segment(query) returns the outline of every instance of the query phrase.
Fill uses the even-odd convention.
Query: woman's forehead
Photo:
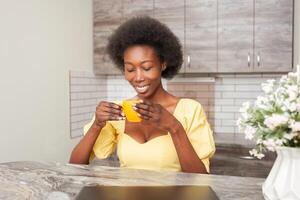
[[[156,61],[158,58],[157,54],[154,48],[154,47],[147,45],[135,45],[127,48],[124,53],[124,62],[128,61],[129,60],[133,60]]]

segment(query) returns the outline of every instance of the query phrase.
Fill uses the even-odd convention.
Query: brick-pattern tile
[[[262,94],[261,83],[269,79],[279,79],[283,74],[217,74],[214,83],[192,83],[189,81],[180,83],[176,82],[169,82],[163,79],[163,87],[176,96],[194,99],[200,102],[206,112],[207,117],[210,124],[215,133],[220,134],[226,134],[241,135],[236,125],[236,121],[239,116],[239,109],[244,101],[248,101],[253,102],[258,96]],[[70,112],[71,136],[74,137],[82,135],[82,126],[91,119],[96,106],[100,100],[108,100],[112,101],[130,98],[136,95],[134,90],[122,75],[96,76],[89,72],[72,72],[70,74]]]
[[[210,123],[214,132],[222,134],[222,133],[231,134],[241,134],[236,125],[236,121],[239,116],[239,109],[244,101],[248,101],[253,102],[258,96],[263,94],[261,88],[261,83],[271,78],[278,79],[283,75],[281,74],[217,74],[214,83],[188,83],[188,77],[187,79],[187,83],[168,83],[168,91],[177,96],[191,98],[199,101],[203,106],[207,114]]]
[[[107,94],[107,90],[106,77],[104,76],[95,76],[92,72],[74,71],[69,71],[69,81],[70,103],[70,134],[71,138],[79,137],[83,135],[83,126],[89,122],[92,118],[95,111],[96,106],[99,102],[98,99],[102,99],[106,98]]]

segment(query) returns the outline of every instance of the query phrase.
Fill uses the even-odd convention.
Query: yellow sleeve
[[[187,121],[187,125],[186,132],[189,139],[191,143],[199,158],[201,159],[205,166],[208,172],[210,171],[209,167],[210,163],[209,162],[209,158],[212,157],[215,151],[215,145],[213,137],[212,131],[208,122],[204,111],[200,103],[197,102],[195,106],[192,107],[190,111],[190,115],[186,121]]]
[[[90,161],[94,159],[95,156],[100,159],[104,159],[108,157],[115,151],[117,143],[117,136],[115,128],[112,125],[109,121],[108,121],[104,127],[102,129],[93,147],[93,151],[91,153],[90,157]],[[84,136],[90,128],[94,121],[94,117],[93,120],[91,122],[84,126]]]

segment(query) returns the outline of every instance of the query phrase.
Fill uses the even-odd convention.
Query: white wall
[[[10,0],[0,0],[0,86],[0,162],[20,160],[37,160],[67,162],[72,147],[78,142],[78,138],[71,140],[69,136],[69,103],[68,70],[79,70],[92,71],[92,0],[28,0],[24,1]]]
[[[295,10],[294,23],[295,27],[294,32],[294,65],[300,64],[300,0],[294,0],[295,4]]]

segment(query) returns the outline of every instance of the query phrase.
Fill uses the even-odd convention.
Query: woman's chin
[[[147,92],[143,93],[137,93],[137,96],[141,99],[148,99],[151,95],[151,93]]]

